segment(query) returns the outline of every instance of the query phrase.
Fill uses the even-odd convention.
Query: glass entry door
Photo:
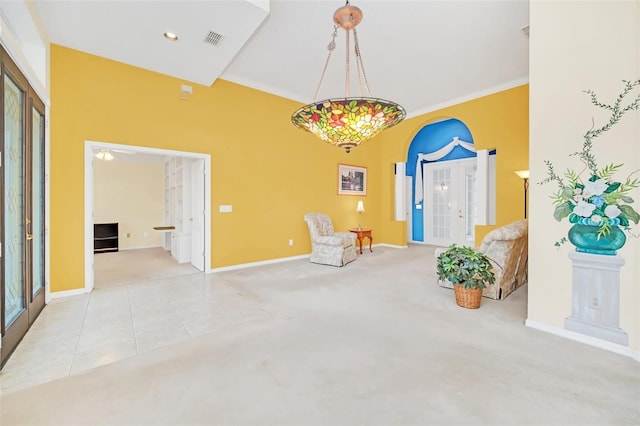
[[[6,361],[44,306],[44,151],[45,108],[43,103],[35,94],[24,77],[5,52],[0,50],[0,60],[2,66],[0,92],[2,96],[2,135],[0,171],[1,196],[3,208],[1,217],[1,284],[0,288],[2,345],[0,351],[0,366]]]
[[[474,236],[477,213],[477,200],[476,173],[477,167],[476,158],[429,163],[424,164],[423,168],[424,184],[424,242],[428,244],[446,247],[453,243],[470,246],[474,246]]]
[[[31,325],[44,306],[45,296],[45,215],[45,154],[44,150],[45,132],[45,112],[44,105],[37,99],[33,99],[31,103],[31,134],[27,162],[28,166],[27,171],[27,220],[26,247],[28,271],[25,278],[30,295],[29,306],[29,321]]]

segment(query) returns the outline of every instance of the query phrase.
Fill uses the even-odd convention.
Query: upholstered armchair
[[[484,238],[478,250],[488,256],[494,265],[495,283],[487,286],[483,291],[483,296],[495,299],[501,300],[528,281],[528,221],[523,219],[495,229],[488,233]],[[444,287],[452,287],[451,283],[439,281],[439,284]],[[445,249],[438,248],[435,253],[436,257]]]
[[[331,220],[327,215],[322,213],[312,212],[304,215],[304,219],[308,226],[311,239],[312,250],[310,258],[310,262],[336,266],[343,266],[356,259],[357,255],[356,250],[356,234],[349,232],[335,232]]]

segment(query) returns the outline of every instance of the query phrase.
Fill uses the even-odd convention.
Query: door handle
[[[29,233],[26,234],[26,239],[29,240],[33,240],[34,236],[33,238],[33,234]]]

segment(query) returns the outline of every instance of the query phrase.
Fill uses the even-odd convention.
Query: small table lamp
[[[359,217],[360,217],[358,229],[362,229],[361,225],[362,213],[365,212],[363,201],[358,201],[357,205],[356,212],[359,213]]]
[[[518,171],[514,171],[519,177],[523,179],[524,183],[524,217],[526,220],[527,216],[527,195],[529,183],[529,170],[522,170]]]

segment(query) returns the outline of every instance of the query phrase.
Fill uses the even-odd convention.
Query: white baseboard
[[[305,255],[301,255],[283,258],[274,259],[263,261],[240,264],[225,267],[215,268],[210,269],[207,273],[211,273],[241,269],[253,267],[284,262],[308,258],[310,257],[310,253]],[[405,249],[409,246],[404,246],[382,243],[378,244],[373,244],[372,247],[387,247],[399,249]]]
[[[629,357],[640,363],[640,352],[631,348],[603,340],[564,329],[552,326],[527,319],[525,322],[525,326],[552,334],[602,349]]]
[[[146,246],[135,246],[123,248],[124,247],[119,247],[119,251],[137,250],[140,249],[159,248],[163,248],[163,246],[161,245],[150,245]]]
[[[408,248],[408,245],[396,245],[384,243],[379,243],[377,244],[373,244],[372,247],[379,247],[377,246],[383,247],[387,247],[399,249],[404,249]]]
[[[50,292],[49,294],[51,299],[54,299],[66,297],[80,295],[85,294],[90,292],[85,289],[84,287],[80,289],[66,290],[67,291]]]
[[[240,264],[224,267],[217,268],[213,268],[207,272],[212,273],[226,271],[248,268],[253,267],[284,262],[301,259],[308,258],[310,257],[310,253],[305,255],[302,255],[275,259],[269,260]]]

